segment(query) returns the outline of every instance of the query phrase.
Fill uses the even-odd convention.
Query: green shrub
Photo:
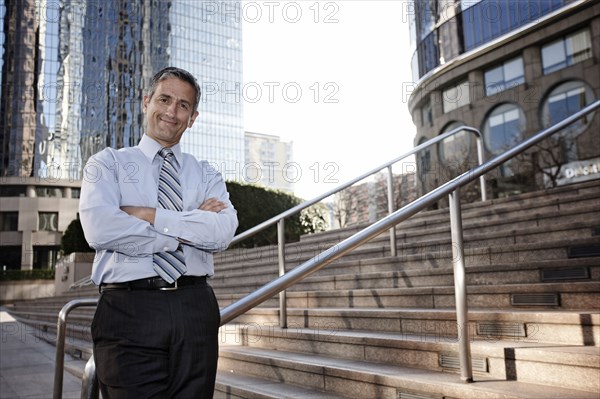
[[[227,187],[230,194],[230,199],[237,211],[239,224],[236,235],[246,231],[251,228],[301,203],[301,198],[282,192],[251,185],[234,182],[228,182]],[[318,210],[320,208],[314,208],[313,212],[304,212],[293,215],[285,219],[285,236],[286,242],[297,241],[302,234],[310,233],[324,229],[324,218]],[[249,247],[277,244],[277,228],[276,224],[237,244],[238,246]]]
[[[54,279],[54,269],[35,269],[31,270],[10,270],[0,271],[0,281],[8,281],[29,280],[44,279],[42,280]]]

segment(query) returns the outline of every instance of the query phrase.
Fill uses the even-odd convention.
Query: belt
[[[101,284],[99,289],[101,293],[108,290],[152,290],[173,291],[185,286],[205,285],[207,280],[205,276],[182,276],[173,283],[169,283],[160,277],[156,277],[136,280],[120,283],[111,283]]]

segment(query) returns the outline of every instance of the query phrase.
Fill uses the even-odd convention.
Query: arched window
[[[573,80],[562,83],[551,90],[546,97],[542,104],[541,113],[541,123],[543,127],[547,128],[557,123],[582,109],[593,101],[594,97],[592,89],[582,81],[577,81]],[[564,161],[573,161],[579,158],[576,138],[585,131],[588,125],[593,118],[594,113],[591,113],[566,127],[554,136],[554,140],[560,147]]]
[[[509,103],[505,103],[498,106],[489,113],[484,123],[483,133],[486,146],[489,151],[494,154],[499,154],[514,146],[522,140],[522,136],[526,126],[524,113],[518,105]]]
[[[471,134],[466,131],[461,131],[442,140],[438,145],[438,151],[439,157],[443,164],[448,165],[456,165],[464,163],[468,159],[471,143]],[[440,133],[441,134],[448,132],[457,128],[465,124],[455,121],[446,125]]]
[[[557,123],[580,110],[595,100],[592,89],[586,83],[576,80],[561,83],[550,91],[543,102],[541,112],[541,123],[544,128],[549,127]],[[582,133],[593,118],[593,113],[572,124],[565,129],[565,133],[576,136]]]

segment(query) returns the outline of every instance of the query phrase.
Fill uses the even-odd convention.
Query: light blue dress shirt
[[[153,254],[157,252],[172,251],[182,244],[187,270],[186,275],[201,276],[214,276],[214,267],[212,253],[226,249],[233,237],[238,224],[237,214],[230,200],[222,175],[205,161],[199,161],[191,155],[183,153],[179,144],[171,148],[180,166],[180,177],[183,194],[183,212],[158,208],[158,179],[163,160],[158,153],[160,144],[144,134],[138,146],[119,149],[106,148],[90,158],[84,169],[79,211],[82,225],[87,241],[96,251],[92,272],[92,279],[95,284],[124,282],[158,276],[153,268]],[[120,206],[136,206],[157,208],[154,225],[121,211]],[[203,202],[213,196],[228,206],[218,213],[198,209]]]

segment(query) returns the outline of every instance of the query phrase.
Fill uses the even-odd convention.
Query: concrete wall
[[[91,275],[92,265],[95,255],[95,253],[92,252],[88,253],[72,253],[59,259],[57,262],[55,269],[55,293],[59,295],[69,290],[70,286],[74,283]]]
[[[0,281],[0,304],[12,303],[16,301],[30,299],[34,299],[42,297],[49,297],[54,296],[55,292],[54,280],[23,280],[19,281]]]

